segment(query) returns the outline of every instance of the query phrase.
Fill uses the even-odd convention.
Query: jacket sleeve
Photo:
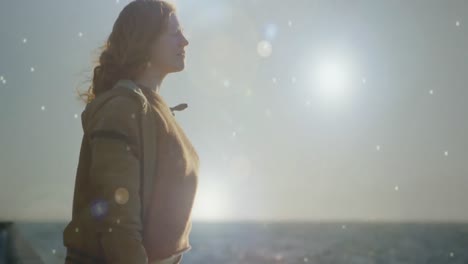
[[[147,255],[142,243],[141,197],[140,192],[139,129],[138,116],[140,112],[138,103],[132,99],[124,96],[116,96],[105,103],[94,116],[92,125],[89,130],[89,138],[91,146],[90,189],[93,198],[90,208],[106,261],[112,264],[126,264],[131,263],[138,264],[148,263]]]

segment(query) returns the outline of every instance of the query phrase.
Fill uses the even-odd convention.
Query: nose
[[[184,47],[188,45],[189,43],[189,42],[185,36],[183,34],[182,37],[182,46],[184,46]]]

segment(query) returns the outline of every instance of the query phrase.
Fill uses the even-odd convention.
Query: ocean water
[[[402,223],[342,222],[275,222],[271,223],[241,222],[219,223],[194,221],[190,238],[192,249],[184,254],[182,264],[220,264],[309,263],[334,264],[341,263],[364,264],[368,263],[391,264],[407,263],[412,264],[423,263],[427,264],[432,263],[444,264],[453,263],[468,264],[468,223]],[[62,232],[65,227],[66,223],[25,223],[15,223],[23,237],[31,243],[32,247],[46,264],[64,263],[65,249],[62,244]]]

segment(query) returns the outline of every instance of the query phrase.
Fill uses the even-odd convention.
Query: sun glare
[[[214,184],[206,186],[206,184],[200,184],[195,199],[193,209],[193,214],[194,218],[201,220],[218,220],[226,218],[227,200],[224,193],[219,186],[215,186]]]
[[[351,75],[352,70],[350,66],[343,60],[332,59],[328,59],[321,62],[316,69],[315,76],[315,82],[317,86],[319,92],[322,99],[330,100],[334,100],[339,99],[346,96],[350,89],[352,80]]]

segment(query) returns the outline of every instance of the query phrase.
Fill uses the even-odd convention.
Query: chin
[[[175,62],[177,63],[172,63],[171,65],[166,68],[168,73],[171,73],[183,71],[185,67],[185,63],[183,62]]]
[[[181,65],[179,66],[174,68],[174,72],[179,72],[184,70],[185,66],[186,65]]]

